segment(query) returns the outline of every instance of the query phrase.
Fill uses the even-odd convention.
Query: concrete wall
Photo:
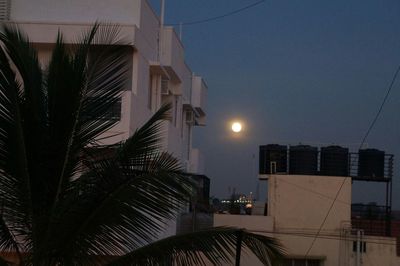
[[[396,253],[396,239],[391,237],[369,236],[363,236],[361,241],[366,243],[366,247],[365,252],[360,253],[359,261],[359,265],[366,266],[375,266],[377,265],[394,266],[400,265],[400,257]],[[349,266],[356,265],[357,257],[356,252],[353,251],[353,242],[356,241],[356,237],[353,235],[346,237],[345,245],[348,253],[342,255],[343,259],[341,265],[345,266]]]
[[[204,157],[200,150],[198,149],[192,149],[190,155],[190,161],[189,172],[193,173],[204,174],[205,167],[204,162]]]
[[[122,24],[127,24],[140,26],[140,6],[143,0],[115,0],[111,1],[107,0],[37,0],[33,1],[21,0],[11,0],[11,14],[10,18],[14,21],[43,22],[70,23],[92,23],[96,21],[110,22]]]
[[[339,194],[328,217],[325,222],[323,230],[334,231],[340,230],[342,221],[349,221],[351,217],[351,178],[343,177],[319,176],[295,175],[271,175],[268,182],[268,215],[273,216],[275,220],[275,230],[298,229],[304,228],[318,230],[336,196],[336,193],[340,190]]]
[[[329,235],[335,237],[339,237],[343,226],[343,223],[351,219],[351,178],[345,177],[317,176],[297,175],[270,175],[268,182],[268,215],[274,217],[274,230],[279,238],[287,249],[290,255],[296,257],[303,257],[308,253],[308,258],[324,258],[324,266],[338,265],[339,261],[340,243],[336,240],[327,239],[318,237],[313,245],[311,244],[314,240],[313,235],[317,234],[322,223],[325,219],[324,226],[321,228],[320,235],[323,236]],[[332,204],[339,189],[340,192],[333,206]],[[330,213],[326,218],[327,214],[332,205]]]
[[[367,243],[366,249],[366,253],[361,254],[362,263],[363,266],[386,265],[391,266],[400,265],[400,257],[396,253],[396,238],[387,238],[368,236],[364,238]]]
[[[380,265],[391,266],[400,265],[400,258],[396,253],[396,239],[388,237],[364,236],[362,241],[366,242],[366,252],[360,255],[360,264],[356,264],[357,255],[353,248],[353,242],[357,240],[355,233],[356,229],[351,227],[351,179],[346,177],[313,176],[301,175],[268,175],[268,216],[228,215],[214,215],[214,225],[234,226],[247,229],[256,233],[275,237],[283,244],[289,258],[296,259],[304,259],[307,253],[307,258],[320,260],[323,266],[333,266]],[[245,255],[242,261],[242,265],[262,265],[253,255]],[[325,217],[327,217],[325,222],[316,239],[315,237]],[[339,189],[340,191],[333,206],[332,204]],[[326,216],[331,207],[330,215]]]
[[[273,217],[267,216],[242,215],[223,214],[214,214],[214,226],[230,226],[234,227],[243,228],[250,231],[256,231],[273,232]]]
[[[193,82],[192,89],[192,104],[194,108],[196,115],[196,121],[198,125],[205,125],[206,123],[206,101],[207,97],[208,89],[206,84],[202,78],[198,76],[193,76],[192,81]]]
[[[273,217],[267,216],[243,215],[219,214],[214,214],[214,226],[229,226],[233,227],[242,228],[260,234],[268,236],[273,236],[273,234],[264,232],[273,232]],[[257,257],[252,254],[249,250],[243,249],[241,255],[241,265],[262,266],[263,264],[259,261]],[[234,261],[231,263],[222,263],[223,266],[233,265]]]
[[[83,32],[88,30],[95,21],[104,21],[121,24],[120,38],[133,47],[132,53],[128,55],[131,63],[131,76],[129,84],[122,96],[122,113],[120,122],[102,136],[102,144],[111,144],[124,140],[133,134],[138,127],[142,126],[155,111],[164,103],[169,102],[173,104],[172,114],[174,117],[170,123],[166,122],[164,128],[164,134],[165,138],[163,146],[166,150],[174,154],[182,163],[186,170],[189,170],[191,145],[192,125],[184,122],[184,115],[183,104],[192,105],[192,72],[185,62],[183,45],[172,27],[166,27],[160,30],[159,19],[157,15],[146,0],[117,0],[112,2],[104,0],[97,1],[91,0],[78,1],[74,0],[63,1],[57,0],[40,0],[36,1],[18,0],[12,0],[11,7],[11,22],[16,22],[29,36],[32,42],[36,43],[40,51],[39,55],[44,67],[50,57],[52,45],[55,41],[57,33],[60,29],[67,42],[73,42]],[[170,79],[171,95],[161,97],[161,75],[165,76]],[[165,74],[151,72],[150,68],[153,64],[157,64],[164,69]],[[149,105],[149,93],[153,102]],[[161,36],[161,46],[158,40]]]

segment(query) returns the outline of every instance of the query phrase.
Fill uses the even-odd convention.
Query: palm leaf
[[[2,238],[0,238],[0,246],[5,246],[9,249],[14,250],[18,250],[18,244],[14,235],[30,234],[29,226],[32,221],[32,194],[28,162],[30,158],[25,144],[26,120],[21,118],[24,116],[24,106],[22,106],[23,99],[21,93],[21,87],[17,81],[17,75],[13,70],[10,65],[8,57],[6,56],[7,46],[0,48],[0,154],[0,203],[2,206]],[[19,34],[11,31],[6,35],[0,33],[0,39],[3,40],[9,37],[13,38],[13,34],[17,35]],[[25,247],[30,245],[30,238],[25,239]],[[25,40],[16,38],[23,43]],[[22,43],[21,47],[25,47]]]
[[[0,250],[5,251],[12,252],[16,252],[16,253],[21,259],[20,252],[20,244],[17,242],[16,238],[10,228],[7,224],[2,215],[0,217],[0,240],[1,238],[0,246]]]
[[[118,35],[118,27],[105,25],[101,26],[96,24],[88,33],[83,36],[73,48],[74,52],[70,63],[72,75],[65,75],[65,78],[72,81],[70,88],[56,87],[61,91],[66,91],[70,93],[69,98],[59,94],[59,101],[66,105],[70,104],[71,108],[64,108],[58,112],[63,116],[70,117],[70,119],[58,119],[59,124],[69,125],[67,129],[63,130],[62,125],[60,132],[68,132],[64,142],[65,152],[65,158],[64,163],[58,184],[59,184],[56,195],[59,197],[65,189],[66,184],[69,178],[76,174],[79,156],[81,155],[82,149],[88,145],[93,143],[97,137],[116,124],[117,121],[114,121],[104,118],[112,106],[117,102],[126,83],[128,67],[127,47],[117,39]],[[57,74],[56,79],[61,78]]]
[[[168,117],[170,106],[164,106],[142,127],[130,138],[118,148],[114,148],[113,156],[108,157],[102,156],[98,159],[94,156],[86,161],[86,167],[91,169],[71,184],[62,206],[58,206],[57,212],[58,222],[51,233],[52,237],[47,244],[58,252],[60,257],[69,256],[73,254],[87,260],[94,259],[94,255],[122,255],[131,250],[142,246],[158,236],[163,229],[165,221],[175,217],[176,213],[189,196],[191,189],[191,184],[181,171],[178,161],[167,153],[159,153],[157,149],[160,138],[160,128],[162,120]],[[88,150],[93,152],[93,148]]]
[[[0,266],[9,266],[13,265],[13,263],[1,257],[0,258]]]
[[[60,33],[48,68],[47,83],[48,91],[49,129],[50,134],[48,147],[52,149],[47,152],[46,162],[50,162],[51,168],[46,170],[49,192],[46,202],[50,203],[46,233],[40,246],[41,252],[58,252],[54,247],[53,239],[60,222],[60,208],[62,211],[63,199],[69,187],[70,179],[80,171],[79,162],[83,149],[89,144],[95,142],[95,138],[104,132],[117,122],[105,120],[104,115],[117,100],[125,84],[127,67],[126,46],[122,45],[115,40],[118,33],[117,27],[96,25],[79,40],[78,44],[68,47],[64,44],[62,35]],[[90,97],[102,96],[95,101],[91,101],[92,104],[88,104]]]
[[[265,265],[271,265],[276,260],[282,258],[284,252],[278,242],[272,238],[229,227],[217,227],[191,233],[178,235],[166,238],[135,250],[128,254],[117,259],[106,265],[111,266],[121,266],[146,265],[150,266],[155,265],[206,265],[211,262],[214,265],[221,265],[221,263],[231,263],[234,256],[237,242],[238,233],[243,235],[242,246],[246,252],[253,252],[260,260]]]

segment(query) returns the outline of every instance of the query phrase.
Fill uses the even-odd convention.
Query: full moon
[[[241,131],[242,130],[242,126],[241,123],[237,122],[235,122],[231,125],[233,126],[231,127],[233,132],[237,133]]]

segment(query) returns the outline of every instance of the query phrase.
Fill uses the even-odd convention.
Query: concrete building
[[[202,78],[194,74],[185,62],[183,45],[172,27],[163,26],[158,16],[146,0],[117,0],[113,1],[103,0],[76,0],[66,1],[40,0],[36,1],[18,0],[6,0],[0,2],[0,19],[6,22],[15,23],[28,34],[31,41],[38,47],[40,60],[44,63],[49,59],[51,48],[55,41],[59,29],[64,34],[67,42],[72,42],[84,31],[88,29],[97,21],[117,24],[121,26],[120,37],[131,46],[130,53],[131,75],[120,102],[120,106],[116,106],[117,113],[114,118],[120,121],[102,137],[109,136],[103,143],[110,144],[126,139],[140,126],[163,104],[168,102],[172,104],[172,118],[170,122],[165,124],[165,149],[173,154],[183,162],[187,171],[203,172],[200,152],[192,147],[192,131],[194,126],[205,125],[205,103],[207,95],[207,86]]]
[[[214,214],[214,226],[235,226],[241,228],[245,228],[250,231],[275,237],[280,240],[287,252],[287,258],[283,265],[295,266],[367,266],[380,265],[391,266],[400,265],[400,246],[399,239],[386,230],[376,231],[370,227],[360,226],[359,218],[352,217],[352,188],[355,176],[344,176],[322,175],[320,170],[324,168],[316,164],[314,174],[297,174],[287,170],[283,172],[266,174],[265,172],[259,176],[268,183],[267,215],[263,216],[263,211],[257,211],[250,215]],[[267,156],[273,173],[276,169],[289,169],[285,161],[279,161],[280,156]],[[262,265],[255,257],[244,255],[241,265]],[[302,154],[301,159],[307,158],[306,154]],[[290,159],[292,166],[295,162]],[[350,168],[356,167],[349,164]],[[283,158],[287,158],[284,152]],[[316,160],[318,164],[322,160]],[[383,178],[389,178],[386,174]]]
[[[100,138],[103,144],[113,144],[126,139],[130,136],[161,106],[166,103],[172,103],[172,120],[164,123],[164,130],[165,140],[163,144],[164,149],[172,154],[181,161],[185,171],[203,175],[203,165],[201,153],[198,149],[192,148],[192,131],[195,126],[204,125],[206,116],[205,108],[207,93],[207,85],[201,77],[194,74],[185,62],[184,47],[173,28],[164,25],[147,0],[72,0],[68,1],[54,0],[39,0],[35,1],[21,0],[0,0],[0,21],[7,23],[16,23],[29,37],[39,51],[39,59],[44,64],[48,61],[59,30],[64,34],[66,42],[72,42],[84,31],[90,29],[95,22],[105,22],[120,25],[120,36],[130,48],[128,53],[131,73],[121,99],[114,108],[112,118],[119,122]],[[167,235],[175,233],[172,225]]]

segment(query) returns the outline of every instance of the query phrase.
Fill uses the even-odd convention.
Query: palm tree
[[[190,195],[192,186],[180,168],[179,162],[168,153],[160,152],[161,124],[168,116],[169,105],[164,106],[144,125],[125,141],[111,146],[100,146],[96,139],[115,124],[113,120],[105,119],[120,96],[126,81],[128,53],[130,48],[118,39],[118,27],[96,25],[73,44],[66,44],[59,32],[48,65],[41,68],[37,51],[26,35],[13,26],[6,26],[0,34],[0,220],[0,255],[5,266],[10,255],[18,265],[171,265],[201,265],[207,262],[217,264],[223,261],[233,261],[239,231],[242,246],[252,251],[266,266],[282,254],[281,246],[273,239],[234,228],[214,228],[153,242],[164,227],[163,221],[174,218],[178,210]]]

